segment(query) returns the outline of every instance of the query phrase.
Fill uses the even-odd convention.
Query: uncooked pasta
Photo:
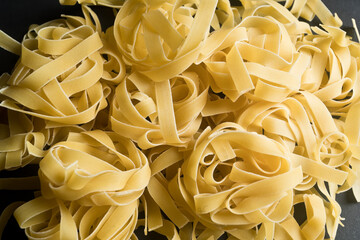
[[[302,240],[335,239],[338,227],[342,225],[341,206],[336,200],[337,194],[352,189],[355,198],[360,202],[360,74],[360,44],[347,35],[338,16],[332,14],[321,0],[241,0],[236,3],[226,0],[59,0],[64,5],[81,4],[83,16],[66,16],[40,25],[32,25],[20,43],[0,30],[0,47],[20,56],[11,74],[5,73],[0,76],[0,110],[2,114],[0,138],[0,171],[16,170],[30,164],[38,166],[38,175],[0,179],[0,188],[5,190],[35,190],[33,201],[11,203],[0,216],[1,233],[12,214],[29,239],[103,239],[139,239],[139,231],[154,232],[172,240],[183,239],[201,240],[216,239],[242,240],[287,239]],[[102,21],[92,9],[93,5],[112,8],[115,21],[108,29],[103,29]],[[301,223],[294,207],[304,205],[306,220]],[[309,23],[316,17],[322,22],[317,27]]]

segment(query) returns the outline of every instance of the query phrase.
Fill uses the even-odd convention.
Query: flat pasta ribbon
[[[136,73],[132,74],[116,88],[112,105],[111,118],[111,126],[112,130],[121,135],[132,139],[136,141],[142,149],[145,149],[164,144],[179,146],[186,146],[200,127],[202,117],[200,113],[206,104],[208,88],[208,74],[201,66],[193,66],[183,73],[169,80],[153,84],[153,82],[145,77]]]
[[[114,23],[114,35],[120,51],[126,57],[126,62],[151,79],[156,82],[161,82],[173,78],[187,69],[196,59],[199,53],[203,41],[205,40],[209,33],[211,22],[215,13],[215,9],[217,4],[217,0],[197,1],[160,1],[136,0],[125,1],[118,13]]]
[[[75,202],[65,202],[53,199],[49,200],[42,197],[38,197],[22,205],[15,211],[14,215],[19,223],[20,227],[25,229],[25,233],[29,239],[107,239],[130,239],[136,226],[138,214],[138,200],[127,205],[119,206],[82,206]]]
[[[357,103],[351,107],[346,118],[345,122],[344,131],[348,138],[350,143],[350,149],[352,154],[351,156],[350,163],[352,167],[352,168],[355,172],[355,176],[359,176],[360,172],[360,141],[359,143],[360,137],[360,130],[358,122],[360,115],[360,104],[358,103]],[[354,182],[352,188],[355,197],[357,201],[360,201],[360,182],[358,178],[354,178]]]
[[[15,69],[8,81],[8,85],[0,90],[1,94],[8,98],[1,102],[1,106],[38,117],[53,122],[68,124],[79,124],[88,122],[94,119],[99,110],[105,108],[107,104],[105,98],[109,93],[109,88],[99,81],[103,73],[103,60],[98,50],[103,46],[100,36],[90,26],[84,25],[80,22],[73,19],[51,22],[39,28],[34,28],[29,35],[36,32],[36,38],[29,37],[22,42],[22,52],[20,62]]]
[[[226,235],[229,240],[281,240],[285,239],[304,240],[335,239],[338,226],[342,225],[341,206],[336,200],[337,194],[352,189],[356,198],[360,202],[360,129],[359,78],[360,44],[355,42],[341,29],[342,21],[330,12],[321,0],[241,0],[237,7],[227,0],[59,0],[62,5],[80,4],[84,17],[64,15],[59,19],[39,25],[31,25],[21,44],[0,30],[0,47],[21,56],[11,74],[5,73],[0,76],[0,129],[0,170],[14,170],[27,164],[39,164],[38,176],[0,179],[0,190],[36,190],[34,199],[20,206],[19,202],[9,205],[0,217],[0,235],[12,212],[29,239],[138,239],[136,229],[143,226],[145,235],[153,231],[169,239],[210,240]],[[114,11],[114,25],[103,31],[104,23],[89,6],[93,5],[108,6]],[[305,205],[306,220],[299,225],[297,205]],[[302,19],[310,21],[316,17],[321,21],[320,26],[312,26]]]
[[[1,131],[0,132],[0,169],[13,170],[17,168],[23,167],[29,164],[36,164],[45,154],[44,149],[48,142],[49,132],[44,129],[44,123],[37,119],[34,121],[25,114],[7,110],[8,120],[8,125],[2,124],[0,126]]]
[[[202,59],[213,77],[211,84],[212,89],[216,92],[222,92],[234,102],[243,94],[248,93],[255,98],[273,102],[277,102],[300,89],[301,74],[304,70],[302,65],[303,59],[296,52],[292,39],[293,35],[289,33],[285,27],[275,19],[269,17],[249,16],[242,20],[241,24],[221,35],[214,32],[205,43]],[[208,52],[204,50],[209,48]]]
[[[324,31],[317,28],[312,29],[319,35],[312,35],[304,37],[303,41],[299,41],[297,44],[298,51],[306,56],[307,60],[307,68],[302,78],[301,88],[314,94],[323,101],[333,116],[344,116],[352,105],[359,99],[359,89],[358,64],[356,59],[358,54],[359,46],[353,42],[348,38],[343,30],[329,26],[324,26]]]
[[[212,130],[205,130],[197,141],[191,154],[185,161],[179,173],[172,179],[168,189],[172,197],[180,204],[187,204],[183,207],[189,211],[204,225],[213,228],[250,230],[261,223],[270,222],[280,222],[286,218],[292,208],[293,188],[302,181],[303,176],[301,167],[293,168],[286,148],[279,143],[264,136],[253,133],[247,132],[239,125],[232,123],[224,123]],[[259,142],[262,148],[256,147]]]
[[[294,203],[295,205],[303,202],[305,206],[307,218],[304,223],[300,226],[299,225],[293,216],[289,215],[285,220],[280,223],[276,223],[270,227],[273,229],[272,239],[278,240],[283,239],[292,239],[296,240],[305,239],[324,239],[325,235],[326,209],[324,205],[323,201],[320,197],[315,194],[305,194],[303,195],[299,195],[295,198]],[[266,237],[266,230],[267,226],[265,225],[260,228],[257,236],[262,239]],[[230,231],[230,234],[234,234],[238,235],[237,231]]]
[[[67,201],[77,201],[82,205],[89,206],[96,205],[100,206],[107,205],[126,205],[137,200],[142,194],[149,181],[150,173],[148,162],[144,154],[129,140],[121,137],[113,133],[107,133],[98,130],[96,131],[77,133],[71,133],[66,141],[58,143],[51,147],[40,163],[40,167],[39,174],[42,187],[41,190],[44,197],[48,199],[55,198]]]
[[[121,8],[124,2],[124,0],[59,0],[60,4],[65,5],[74,5],[77,3],[87,5],[87,4],[92,5],[101,5],[114,8]]]

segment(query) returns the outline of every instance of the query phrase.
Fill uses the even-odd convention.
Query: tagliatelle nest
[[[352,40],[341,28],[341,20],[330,12],[320,0],[269,0],[241,0],[238,6],[232,6],[229,0],[60,0],[61,4],[70,5],[81,4],[84,17],[68,16],[40,25],[32,25],[21,43],[0,31],[0,47],[21,56],[11,74],[0,75],[0,104],[3,115],[0,126],[0,170],[15,170],[30,164],[39,165],[37,176],[0,179],[0,188],[8,190],[38,190],[34,199],[24,204],[16,202],[6,207],[0,218],[0,230],[13,213],[28,239],[138,239],[140,227],[144,228],[144,235],[154,231],[168,239],[273,239],[316,240],[326,238],[335,239],[338,227],[342,225],[341,206],[336,200],[337,194],[352,189],[356,199],[360,201],[360,113],[359,88],[360,44]],[[101,20],[92,9],[92,4],[112,8],[115,15],[113,26],[103,31]],[[306,218],[301,224],[295,207],[304,205]],[[308,23],[316,16],[322,22],[321,26],[312,26]]]
[[[124,206],[93,206],[89,207],[80,205],[75,202],[63,202],[59,200],[51,199],[51,200],[39,197],[19,207],[14,214],[18,221],[21,222],[21,227],[25,229],[26,236],[30,239],[36,239],[40,238],[51,239],[89,239],[93,238],[104,239],[129,239],[133,233],[136,226],[138,214],[138,200]],[[27,215],[23,215],[22,211],[30,208],[31,210]]]
[[[1,105],[10,109],[28,114],[51,121],[59,123],[72,124],[80,124],[88,122],[94,119],[98,111],[106,107],[107,104],[105,98],[108,93],[107,87],[99,81],[103,73],[103,60],[98,50],[102,48],[103,44],[98,33],[94,31],[92,27],[82,24],[86,21],[78,21],[69,19],[68,21],[55,21],[45,25],[38,29],[34,29],[37,37],[25,39],[22,43],[21,50],[21,62],[15,68],[13,73],[7,82],[8,86],[1,89],[1,94],[9,98],[2,101]]]
[[[49,199],[56,198],[68,201],[77,201],[83,205],[125,205],[138,199],[147,185],[150,177],[150,170],[148,162],[145,156],[129,139],[125,139],[112,133],[108,133],[101,131],[90,131],[92,132],[74,133],[70,133],[69,138],[64,142],[60,142],[51,147],[40,163],[39,175],[42,186],[42,195]]]
[[[207,82],[208,74],[203,67],[198,66],[190,68],[186,71],[163,83],[158,83],[154,85],[151,80],[146,80],[141,76],[132,74],[116,87],[112,108],[111,122],[112,130],[121,135],[135,140],[142,149],[147,149],[155,146],[164,144],[178,146],[187,146],[189,142],[193,139],[193,135],[199,130],[202,119],[201,112],[207,101],[207,94],[209,87]]]

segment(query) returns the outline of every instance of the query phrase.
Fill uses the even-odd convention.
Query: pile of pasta
[[[1,216],[1,230],[13,213],[28,239],[138,239],[136,229],[144,229],[144,234],[154,231],[168,239],[277,239],[312,240],[328,238],[335,239],[338,226],[342,224],[341,207],[336,200],[337,194],[351,189],[360,202],[360,44],[352,40],[341,28],[342,22],[319,0],[241,0],[235,3],[227,0],[60,0],[61,4],[70,5],[81,4],[83,16],[65,16],[41,25],[31,25],[21,44],[0,31],[0,46],[20,56],[11,74],[3,73],[0,78],[0,107],[3,118],[0,127],[0,170],[13,170],[32,164],[38,165],[38,176],[19,178],[1,178],[2,189],[36,189],[35,198],[29,202],[9,204]],[[114,25],[104,30],[91,5],[100,5],[114,9]],[[294,207],[304,205],[306,218],[302,223]],[[309,24],[316,16],[322,22],[318,27]]]

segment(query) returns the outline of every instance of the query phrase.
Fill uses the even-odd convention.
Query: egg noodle
[[[169,239],[193,239],[204,240],[224,238],[245,240],[284,239],[304,240],[335,239],[338,227],[342,225],[341,206],[336,200],[337,194],[352,189],[356,200],[360,202],[360,44],[354,41],[341,29],[342,23],[338,16],[332,14],[321,0],[243,0],[237,1],[217,0],[59,0],[62,5],[81,4],[83,17],[66,15],[41,25],[32,25],[20,43],[0,30],[0,47],[20,56],[11,74],[3,73],[0,78],[0,109],[2,117],[0,127],[0,170],[15,170],[29,164],[38,165],[37,176],[0,179],[0,190],[33,190],[35,198],[28,202],[14,202],[4,209],[0,217],[0,233],[13,214],[29,239],[138,239],[142,227],[145,235],[153,231]],[[96,13],[90,8],[94,4],[114,9],[114,24],[104,31]],[[296,207],[303,205],[305,210],[305,221],[301,222]],[[322,23],[318,26],[309,25],[315,17]]]

